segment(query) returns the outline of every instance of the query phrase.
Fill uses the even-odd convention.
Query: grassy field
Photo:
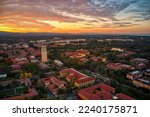
[[[0,98],[5,98],[15,96],[29,92],[28,91],[28,87],[26,86],[20,86],[18,87],[7,89],[0,90]]]

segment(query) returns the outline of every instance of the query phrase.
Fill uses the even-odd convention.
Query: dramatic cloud
[[[143,25],[150,21],[150,4],[149,0],[0,0],[0,14],[1,12],[0,19],[0,30],[6,30],[11,31],[12,29],[15,31],[21,31],[30,32],[34,31],[34,32],[38,31],[38,32],[42,31],[49,32],[64,32],[69,30],[74,32],[78,30],[79,32],[83,30],[84,32],[84,28],[90,28],[85,30],[90,32],[99,31],[98,28],[101,30],[105,28],[127,28],[127,27],[131,28],[135,26],[138,26]]]

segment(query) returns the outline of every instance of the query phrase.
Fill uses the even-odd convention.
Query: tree
[[[14,80],[11,82],[11,86],[14,87],[16,87],[20,85],[20,83],[18,81]]]
[[[21,74],[20,72],[20,78],[31,78],[32,77],[32,73],[28,72],[30,73],[26,72],[22,72]]]
[[[34,74],[34,73],[38,71],[38,67],[37,64],[33,63],[25,63],[27,64],[23,64],[22,67],[23,71],[29,72]]]
[[[57,91],[58,94],[64,94],[64,90],[61,88],[60,87]]]

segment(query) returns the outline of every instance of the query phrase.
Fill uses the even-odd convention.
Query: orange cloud
[[[150,29],[149,26],[150,22],[149,13],[149,9],[150,3],[145,0],[140,1],[138,0],[114,0],[114,2],[110,2],[110,0],[4,0],[0,2],[0,9],[1,13],[0,18],[0,31],[19,32],[45,32],[78,33],[82,33],[82,32],[86,33],[90,32],[95,33],[150,33]]]

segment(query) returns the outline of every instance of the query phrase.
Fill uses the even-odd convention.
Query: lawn
[[[23,85],[24,86],[21,86],[13,88],[0,90],[0,98],[5,98],[14,96],[26,93],[28,92],[28,87]]]
[[[16,90],[16,94],[20,94],[25,93],[29,90],[28,89],[26,86],[19,86],[21,87],[17,87]]]

